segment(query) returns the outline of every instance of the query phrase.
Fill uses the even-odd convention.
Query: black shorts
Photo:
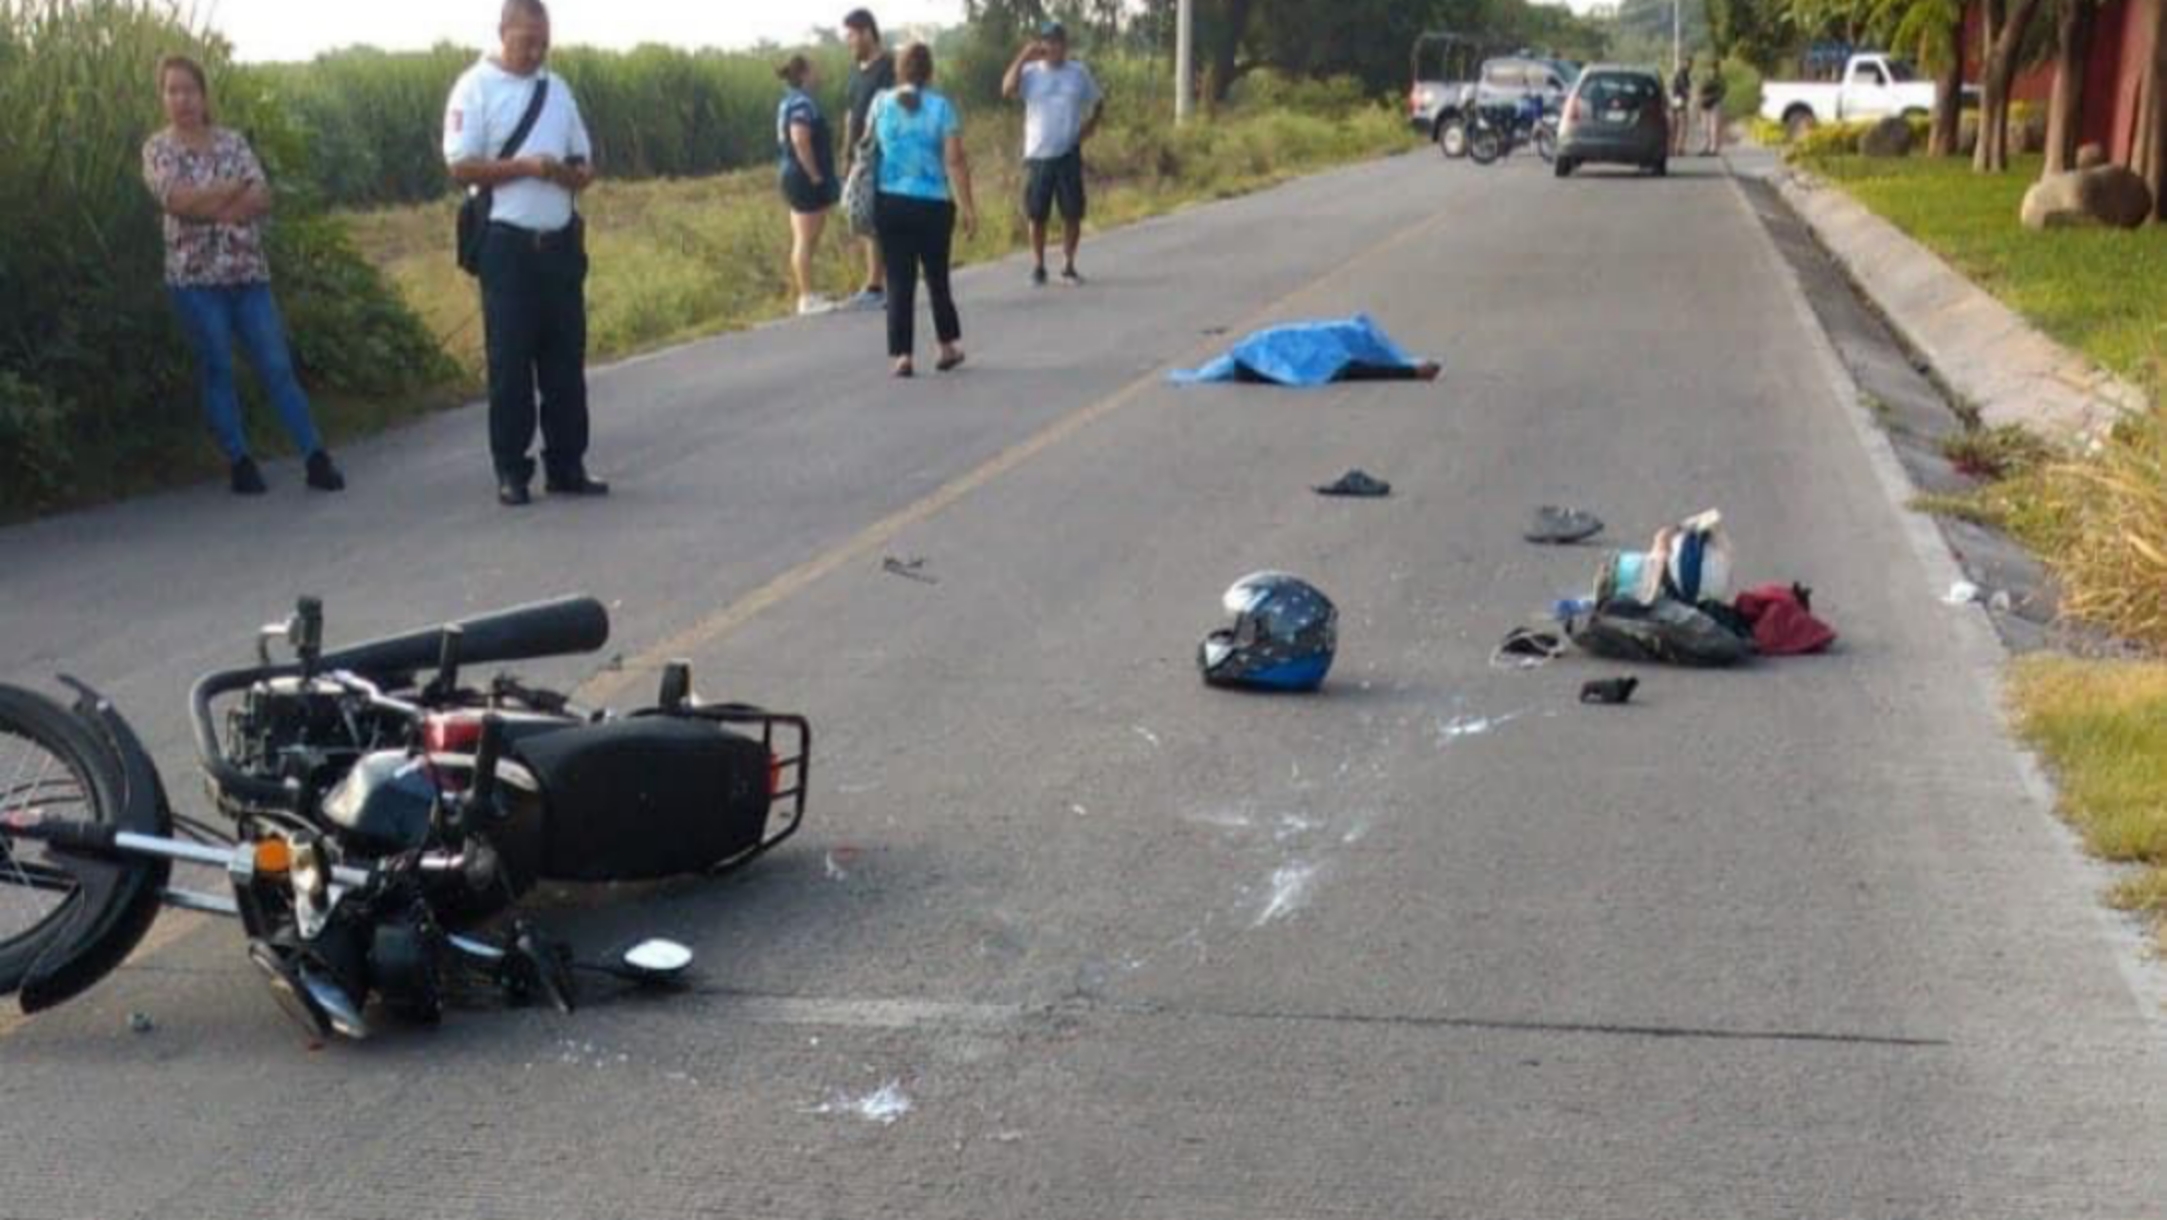
[[[1045,224],[1057,203],[1065,220],[1077,224],[1084,220],[1087,208],[1084,168],[1081,150],[1077,148],[1059,158],[1026,161],[1025,212],[1032,223]]]
[[[792,211],[799,214],[813,214],[826,211],[838,202],[840,191],[839,183],[832,176],[817,186],[801,171],[792,169],[783,171],[780,176],[782,194]]]

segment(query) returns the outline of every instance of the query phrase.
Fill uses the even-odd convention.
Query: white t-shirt
[[[515,76],[486,57],[461,75],[450,95],[444,123],[444,153],[447,163],[497,159],[529,105],[537,76]],[[545,68],[537,75],[548,80],[548,93],[540,116],[514,156],[548,156],[560,161],[592,157],[591,142],[568,83]],[[524,178],[494,187],[491,220],[535,231],[554,232],[570,223],[575,205],[571,191],[541,179]]]
[[[1062,157],[1077,147],[1082,129],[1104,96],[1093,75],[1081,62],[1071,59],[1057,69],[1041,60],[1024,65],[1020,93],[1026,108],[1024,157],[1030,161]]]

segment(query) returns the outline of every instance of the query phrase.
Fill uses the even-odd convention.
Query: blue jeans
[[[323,448],[304,392],[299,384],[285,337],[283,323],[268,283],[210,287],[168,287],[194,355],[204,410],[219,447],[230,462],[249,454],[237,389],[234,355],[235,340],[244,348],[260,382],[300,453],[309,455]]]

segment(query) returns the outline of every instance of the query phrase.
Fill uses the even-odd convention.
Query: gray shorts
[[[1026,216],[1035,224],[1045,224],[1057,203],[1064,219],[1072,223],[1081,223],[1085,218],[1087,207],[1084,166],[1081,150],[1076,149],[1060,157],[1026,161],[1025,206]]]

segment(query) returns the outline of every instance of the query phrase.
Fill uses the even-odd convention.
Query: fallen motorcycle
[[[597,651],[608,641],[609,617],[600,602],[579,596],[325,652],[322,603],[303,598],[292,618],[259,633],[257,665],[202,676],[190,696],[197,755],[223,826],[177,814],[143,744],[110,702],[71,678],[72,708],[28,690],[0,685],[0,990],[34,1013],[81,995],[120,965],[166,906],[237,918],[280,1006],[314,1038],[368,1036],[372,1001],[397,1017],[433,1024],[451,1003],[481,996],[574,1009],[581,974],[638,984],[668,983],[689,968],[692,951],[671,940],[646,940],[605,961],[583,962],[526,918],[499,919],[537,883],[640,881],[731,870],[758,858],[796,833],[805,813],[811,746],[807,720],[737,704],[705,705],[692,692],[689,665],[668,665],[655,706],[625,715],[577,709],[567,696],[500,674],[477,689],[462,682],[466,668]],[[231,894],[173,887],[175,863],[223,869]]]

